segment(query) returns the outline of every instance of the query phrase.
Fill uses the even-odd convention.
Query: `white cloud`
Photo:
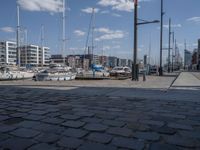
[[[102,28],[104,27],[95,29],[95,32],[106,33],[108,34],[111,33],[113,32],[108,28]]]
[[[103,45],[103,50],[105,50],[118,49],[122,47],[119,45],[112,46],[106,45],[104,47]]]
[[[95,31],[104,34],[95,39],[96,41],[109,40],[116,39],[120,39],[124,37],[125,35],[125,33],[123,31],[119,30],[111,30],[108,28],[97,28],[99,29],[95,29]]]
[[[112,16],[117,17],[123,17],[121,15],[116,13],[112,13]]]
[[[112,48],[109,46],[105,46],[104,45],[103,50],[110,50]]]
[[[86,33],[80,30],[75,30],[74,33],[76,36],[84,36],[85,34]]]
[[[62,0],[18,0],[17,2],[22,9],[30,11],[43,11],[53,13],[61,12],[63,9],[63,5]]]
[[[113,49],[120,49],[122,47],[120,45],[117,45],[113,46]]]
[[[173,24],[172,23],[171,28],[181,28],[183,26],[180,24]],[[163,27],[169,29],[169,25],[163,25]]]
[[[198,23],[200,23],[200,17],[190,17],[192,18],[188,18],[187,21]]]
[[[180,24],[173,24],[172,23],[171,28],[181,28],[183,26]],[[162,26],[166,29],[169,29],[169,25],[164,25]],[[158,27],[156,28],[160,30],[160,27]]]
[[[104,10],[99,13],[103,14],[107,14],[111,13],[107,10]]]
[[[132,12],[134,8],[134,2],[131,0],[101,0],[97,3],[100,5],[106,7],[110,7],[114,10],[123,11]],[[139,2],[143,2],[150,1],[152,0],[139,0]]]
[[[87,13],[92,13],[93,11],[94,8],[94,12],[97,13],[99,12],[99,9],[97,8],[88,7],[86,8],[81,10],[82,12]]]
[[[100,11],[101,14],[107,14],[105,15],[110,14],[112,15],[110,16],[117,17],[121,17],[121,15],[117,13],[111,13],[111,12],[107,10]]]
[[[4,27],[0,28],[0,30],[7,33],[11,33],[15,32],[15,29],[11,27]]]

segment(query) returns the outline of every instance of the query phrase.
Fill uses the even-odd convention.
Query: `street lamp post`
[[[133,57],[132,72],[132,80],[138,81],[139,79],[139,64],[137,62],[137,41],[138,41],[137,37],[138,25],[142,25],[154,23],[159,23],[159,20],[149,21],[144,20],[140,19],[138,19],[138,14],[137,10],[138,6],[138,0],[134,0],[134,50]],[[137,21],[140,20],[140,22]]]
[[[132,80],[138,81],[139,80],[138,76],[138,72],[137,74],[139,67],[138,69],[137,58],[137,20],[138,22],[137,16],[138,0],[134,0],[134,50],[133,57],[132,72]]]
[[[172,46],[173,44],[172,48],[173,46],[172,51],[172,72],[174,72],[174,56],[175,58],[174,53],[174,45],[175,41],[174,34],[175,34],[173,30],[172,35],[172,41],[173,43]]]
[[[163,0],[161,0],[161,19],[160,23],[161,21],[160,26],[160,63],[159,72],[159,76],[162,76],[163,75],[162,62],[162,57],[163,43],[163,18],[164,14],[163,9]]]
[[[170,73],[170,66],[171,62],[170,57],[171,43],[171,17],[169,20],[169,43],[168,47],[169,45],[168,50],[168,73]]]

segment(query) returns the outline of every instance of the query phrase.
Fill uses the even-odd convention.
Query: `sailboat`
[[[76,74],[77,74],[71,67],[65,66],[65,59],[63,56],[63,65],[59,64],[50,64],[49,68],[37,74],[36,73],[35,80],[38,81],[59,81],[74,80],[76,78]],[[66,38],[65,35],[65,4],[65,0],[63,0],[63,8],[62,17],[63,27],[63,31],[62,48],[62,49],[64,55],[65,45]]]
[[[17,48],[17,53],[16,60],[17,66],[13,66],[5,65],[0,66],[0,81],[7,80],[17,80],[28,79],[32,79],[34,75],[34,72],[33,71],[29,71],[21,69],[20,66],[20,45],[19,38],[20,32],[19,15],[19,6],[17,6],[17,37],[16,35],[17,41],[17,45],[16,50]]]
[[[81,77],[88,78],[100,78],[109,77],[109,72],[106,70],[105,69],[102,65],[96,64],[95,65],[94,50],[94,39],[95,23],[95,8],[93,8],[92,11],[91,17],[88,30],[88,34],[87,36],[85,48],[84,54],[84,58],[85,60],[85,56],[88,48],[88,54],[91,60],[91,64],[90,69],[92,70],[86,70],[88,71],[83,70],[80,72],[79,72],[77,76],[81,78]],[[91,43],[92,47],[88,46],[90,35],[91,32]],[[91,51],[90,49],[91,47]]]

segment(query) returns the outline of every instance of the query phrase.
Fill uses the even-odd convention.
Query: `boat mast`
[[[93,7],[92,13],[92,17],[93,15],[92,20],[92,60],[93,66],[95,64],[94,59],[94,36],[95,22],[95,10]]]
[[[43,67],[44,63],[44,57],[45,59],[44,52],[44,48],[43,50],[44,44],[44,26],[42,23],[41,28],[41,57],[42,55],[41,63],[41,67]]]
[[[20,23],[19,19],[20,21],[19,14],[19,6],[17,6],[17,34],[16,39],[17,37],[16,41],[17,39],[17,58],[16,63],[19,68],[20,68]]]
[[[93,46],[93,39],[92,42],[92,48],[91,46],[89,46],[88,47],[89,40],[91,36],[91,28],[93,30],[94,23],[93,19],[94,21],[93,17],[94,19],[94,8],[92,8],[92,13],[89,24],[87,35],[86,44],[85,45],[84,58],[85,60],[85,57],[86,53],[91,54],[92,54],[92,52],[93,48],[92,49]],[[93,38],[93,32],[92,34],[92,40]],[[91,47],[91,53],[90,51],[90,47]]]
[[[65,64],[65,60],[64,53],[66,46],[66,40],[65,33],[66,35],[65,30],[65,0],[63,0],[63,6],[62,19],[62,47],[63,61],[64,66]]]

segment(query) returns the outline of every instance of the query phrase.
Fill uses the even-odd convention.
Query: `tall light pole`
[[[174,47],[175,39],[175,35],[173,34],[175,34],[173,30],[172,35],[172,42],[173,42],[172,46],[173,44],[172,48],[173,46],[172,51],[172,73],[174,70],[174,56],[175,58],[174,54],[174,51],[175,47],[174,49],[175,45]]]
[[[137,15],[138,4],[138,0],[134,0],[134,50],[133,57],[132,72],[132,80],[138,81],[139,80],[138,75],[139,68],[137,67],[139,67],[137,63],[137,21],[138,21],[137,17],[138,13]]]
[[[168,45],[169,43],[168,47],[169,45],[168,50],[168,73],[170,73],[170,62],[171,64],[170,57],[171,43],[171,17],[169,20],[169,41]]]
[[[160,63],[159,72],[159,76],[162,76],[163,75],[162,62],[162,57],[163,43],[163,18],[164,14],[163,9],[163,0],[161,0],[161,14],[160,29]]]
[[[138,0],[134,0],[134,44],[133,57],[132,72],[132,80],[138,81],[139,79],[139,64],[137,62],[137,44],[138,40],[137,37],[138,25],[142,25],[154,23],[159,23],[159,20],[148,21],[140,19],[138,19],[138,11],[137,13],[138,7]],[[140,20],[140,22],[137,21]]]

